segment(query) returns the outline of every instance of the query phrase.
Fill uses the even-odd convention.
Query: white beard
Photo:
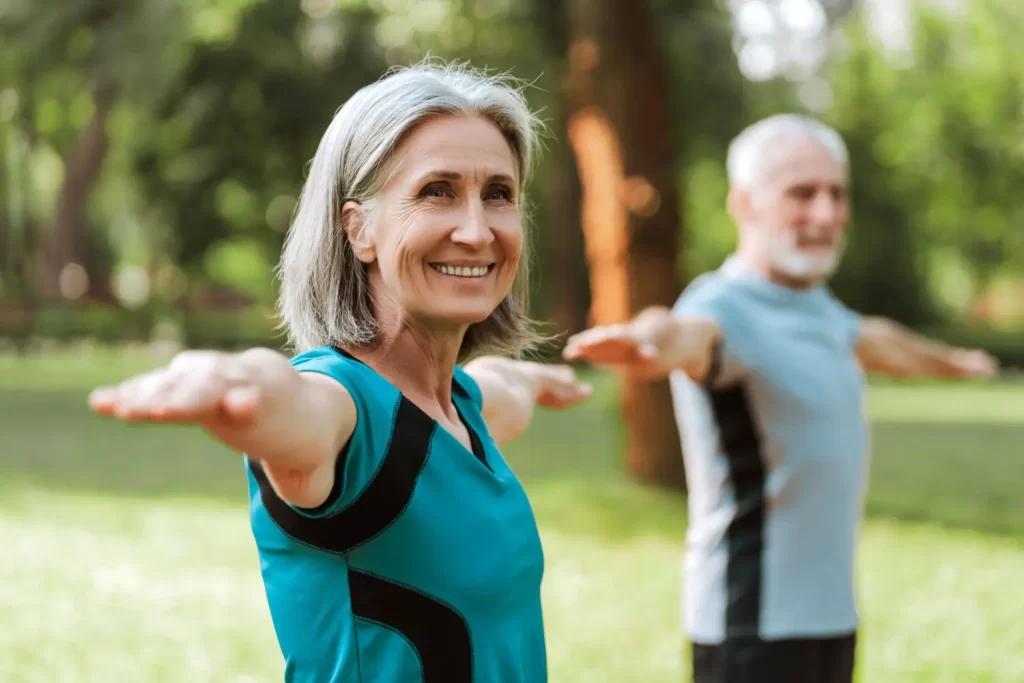
[[[796,230],[787,230],[779,234],[766,236],[760,245],[771,266],[787,276],[797,279],[818,280],[826,279],[832,276],[839,266],[845,247],[845,236],[840,236],[830,250],[817,250],[810,252],[799,248]]]

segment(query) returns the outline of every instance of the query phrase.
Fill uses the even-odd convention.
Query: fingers
[[[573,353],[606,340],[625,337],[625,325],[618,324],[595,327],[573,335],[567,340],[565,348],[567,352]]]
[[[572,368],[566,365],[556,365],[554,366],[543,366],[541,371],[542,387],[538,396],[538,403],[546,407],[557,408],[568,407],[589,398],[593,392],[592,385],[578,381]]]
[[[948,365],[951,376],[968,379],[973,378],[991,378],[999,375],[999,363],[995,358],[984,351],[964,349],[953,349],[948,355]]]
[[[545,382],[552,383],[570,383],[575,382],[576,377],[574,369],[570,365],[564,364],[537,364],[537,369]]]
[[[117,387],[101,387],[94,390],[89,396],[88,401],[91,409],[101,415],[112,415],[116,406],[118,394]]]
[[[133,420],[141,417],[145,406],[153,403],[154,399],[173,386],[173,375],[162,369],[135,377],[117,386],[99,389],[90,396],[89,403],[97,412],[127,420]]]
[[[233,371],[227,358],[218,354],[180,354],[169,366],[130,379],[117,386],[98,388],[89,398],[90,406],[95,412],[127,421],[183,422],[197,423],[216,418],[226,418],[233,421],[245,421],[253,417],[260,394]]]
[[[570,361],[586,360],[598,364],[618,364],[633,363],[656,355],[656,349],[639,341],[635,336],[632,329],[627,325],[612,325],[592,329],[573,336],[569,339],[563,352],[563,357]]]
[[[988,378],[993,377],[999,374],[999,363],[994,357],[984,351],[968,350],[958,352],[957,363],[958,367],[967,377]]]
[[[548,387],[540,393],[537,400],[537,404],[544,407],[554,409],[563,409],[577,404],[589,398],[592,394],[592,390],[591,385],[582,384],[570,386],[556,386]]]

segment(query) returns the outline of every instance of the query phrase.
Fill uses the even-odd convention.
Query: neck
[[[383,376],[405,395],[430,413],[434,406],[449,418],[457,416],[451,397],[454,370],[467,326],[455,326],[445,329],[434,329],[408,316],[382,311],[384,307],[378,306],[379,335],[374,346],[346,349]]]

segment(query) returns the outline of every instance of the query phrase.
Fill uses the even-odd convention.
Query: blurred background
[[[160,365],[179,348],[281,347],[273,311],[276,262],[310,158],[338,106],[393,65],[456,58],[521,78],[550,130],[530,194],[536,269],[533,311],[558,335],[625,318],[649,304],[670,304],[690,279],[718,266],[736,242],[726,211],[725,147],[747,123],[781,110],[810,113],[840,130],[851,150],[854,217],[850,248],[833,288],[846,304],[864,313],[886,315],[946,341],[985,348],[1011,369],[1024,363],[1024,6],[1010,0],[0,0],[0,582],[0,681],[274,681],[283,673],[247,521],[244,473],[240,461],[197,430],[106,423],[89,415],[84,399],[91,387]],[[1024,465],[1024,384],[1013,374],[988,384],[871,383],[875,447],[859,582],[863,619],[860,681],[1024,682]],[[552,681],[678,682],[689,668],[679,628],[679,566],[685,528],[685,492],[677,434],[663,384],[631,384],[594,374],[598,394],[586,407],[558,416],[542,414],[507,454],[534,502],[548,554],[545,594]]]

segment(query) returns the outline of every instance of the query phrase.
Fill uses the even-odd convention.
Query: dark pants
[[[852,683],[855,660],[856,635],[830,638],[769,641],[758,639],[732,639],[717,645],[692,644],[693,683]]]

